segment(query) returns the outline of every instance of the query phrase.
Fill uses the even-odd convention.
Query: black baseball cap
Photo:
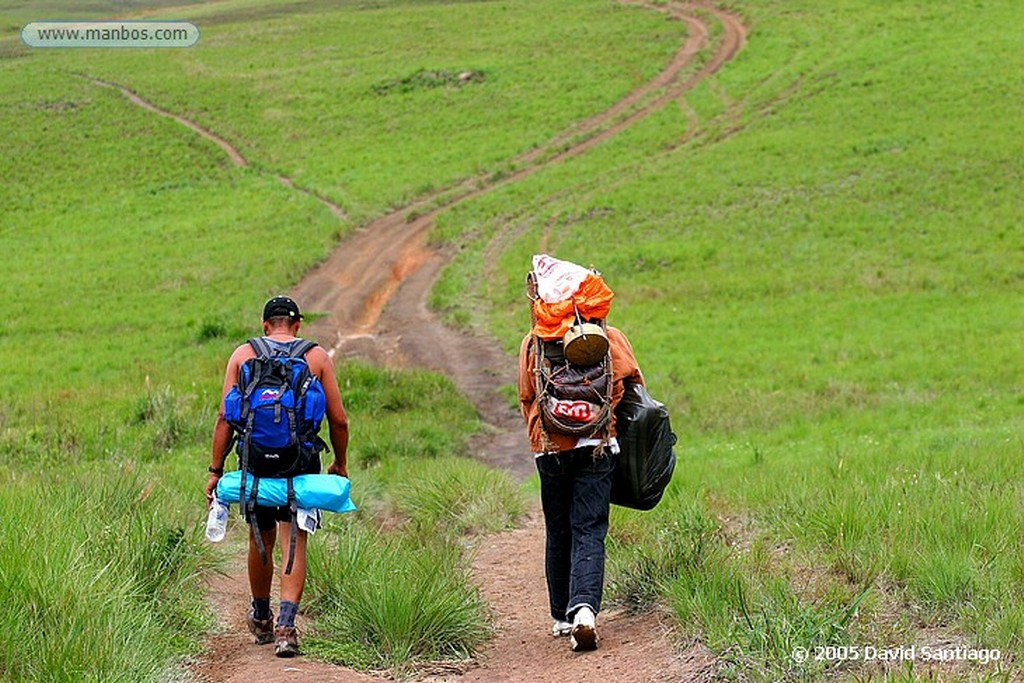
[[[263,310],[263,320],[266,321],[275,317],[288,317],[293,320],[302,320],[303,317],[298,306],[292,298],[285,296],[276,296],[267,301]]]

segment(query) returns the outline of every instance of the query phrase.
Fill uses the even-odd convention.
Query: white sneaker
[[[595,615],[591,608],[584,606],[576,611],[570,635],[570,644],[572,651],[579,652],[597,649],[598,639],[596,630]]]
[[[569,636],[573,626],[572,624],[566,621],[558,620],[554,620],[551,631],[553,637],[562,637]]]

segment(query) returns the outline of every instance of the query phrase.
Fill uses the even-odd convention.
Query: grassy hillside
[[[1000,665],[933,665],[938,675],[993,674],[1024,655],[1021,374],[1024,232],[1019,228],[1024,57],[1012,30],[1024,17],[1015,0],[909,2],[738,0],[727,4],[751,28],[744,50],[708,83],[586,154],[442,214],[436,237],[463,246],[434,296],[453,321],[491,329],[512,351],[527,322],[520,284],[531,254],[542,251],[600,267],[618,296],[610,320],[629,333],[654,394],[670,405],[681,440],[678,473],[665,501],[653,514],[615,514],[611,582],[618,601],[639,608],[666,604],[684,632],[713,648],[725,677],[777,679],[828,675],[861,679],[885,674],[877,664],[793,660],[795,647],[955,644],[1003,651]],[[167,641],[183,619],[202,630],[197,577],[214,559],[198,541],[198,488],[224,357],[252,330],[263,298],[289,287],[345,233],[388,208],[461,179],[506,170],[507,160],[601,110],[655,74],[684,40],[685,26],[651,10],[598,1],[267,3],[243,0],[190,4],[156,15],[196,22],[203,38],[190,50],[28,50],[17,39],[18,24],[29,19],[124,15],[162,3],[0,3],[0,196],[7,310],[0,331],[2,509],[9,520],[0,548],[30,547],[36,556],[82,557],[83,575],[7,552],[0,573],[14,623],[51,631],[57,615],[70,613],[96,642],[118,647],[99,658],[86,642],[5,641],[0,670],[10,680],[100,680],[121,665],[131,681],[157,677],[194,642]],[[373,513],[399,515],[414,534],[435,526],[431,557],[450,558],[456,534],[514,518],[518,504],[507,483],[456,462],[424,468],[423,459],[458,450],[476,421],[447,382],[350,366],[342,372],[353,418],[353,459],[366,516],[336,529],[339,543],[315,561],[328,572],[352,566],[364,548],[381,548],[362,565],[368,578],[416,542],[373,543]],[[397,664],[358,607],[366,585],[339,596],[314,580],[311,586],[323,623],[359,642],[341,653],[329,634],[319,643],[323,656],[364,665]],[[220,149],[174,122],[141,109],[89,77],[113,81],[216,132],[240,149],[250,165],[235,168]],[[130,516],[124,575],[104,574],[112,527],[77,523],[97,510]],[[60,469],[50,523],[77,530],[65,538],[29,538],[33,493]],[[351,217],[341,222],[315,200],[282,186],[279,174],[342,205]],[[406,474],[453,481],[439,504],[431,490],[396,487]],[[423,656],[462,651],[473,644],[412,643]],[[449,430],[416,406],[421,395],[435,396]],[[161,644],[162,658],[137,661],[138,636]],[[501,500],[498,512],[453,508],[475,497]],[[174,581],[157,587],[141,581],[156,565]],[[153,610],[155,594],[185,598]],[[465,70],[481,74],[462,86],[451,80]],[[108,638],[96,621],[131,638]],[[906,677],[927,675],[919,661]]]
[[[543,141],[649,78],[677,45],[682,28],[654,13],[611,3],[576,2],[499,4],[482,2],[433,4],[420,2],[354,3],[292,3],[279,8],[251,0],[231,0],[175,10],[172,16],[193,21],[202,31],[201,43],[189,50],[91,51],[85,63],[62,51],[31,55],[37,67],[78,72],[131,86],[144,96],[217,132],[233,143],[261,170],[282,173],[330,198],[361,218],[400,204],[421,193],[484,170],[493,170],[509,157]],[[476,71],[480,78],[458,88],[457,74]]]
[[[16,357],[13,344],[31,334],[37,351],[10,374],[14,390],[25,377],[51,391],[72,391],[95,382],[139,384],[148,375],[177,374],[197,358],[220,357],[195,344],[251,325],[255,302],[290,285],[358,220],[431,189],[490,168],[608,104],[653,73],[678,43],[681,28],[650,12],[599,3],[570,2],[508,7],[487,3],[445,5],[386,3],[379,5],[305,3],[282,15],[257,2],[232,0],[176,10],[168,16],[189,18],[202,28],[201,44],[189,50],[28,50],[10,36],[0,67],[3,127],[15,133],[3,139],[5,225],[0,244],[14,263],[7,276],[20,293],[2,339],[5,359]],[[234,169],[219,148],[175,123],[134,106],[114,90],[96,86],[85,75],[121,84],[163,107],[197,121],[237,146],[252,165]],[[278,183],[279,173],[342,204],[355,218],[341,223],[317,202]],[[401,82],[422,72],[479,71],[484,80],[459,87],[432,78]],[[580,48],[571,55],[562,47],[568,40]]]
[[[160,3],[0,3],[0,175],[6,311],[0,330],[0,372],[5,403],[0,412],[0,469],[7,483],[0,497],[8,522],[0,546],[30,550],[33,561],[12,551],[0,565],[13,630],[51,633],[57,613],[76,619],[78,640],[6,639],[0,651],[0,676],[12,680],[149,680],[166,678],[175,656],[195,650],[203,633],[202,574],[218,556],[199,540],[207,446],[226,357],[235,345],[258,330],[259,306],[267,296],[287,289],[343,235],[363,221],[428,190],[490,170],[577,119],[604,108],[656,71],[681,39],[681,28],[650,12],[575,0],[555,3],[269,3],[232,0],[181,5],[161,14]],[[422,547],[446,562],[464,552],[458,534],[506,526],[523,510],[511,479],[460,457],[477,418],[449,383],[427,375],[391,373],[354,366],[339,371],[353,426],[351,461],[361,515],[338,523],[336,538],[370,538],[380,517],[407,521],[400,533],[363,554],[365,585],[350,580],[351,595],[372,595],[373,566],[416,566],[411,557]],[[465,596],[463,623],[428,644],[416,634],[368,629],[362,619],[391,616],[397,624],[431,605],[394,605],[394,613],[342,612],[329,592],[310,602],[326,625],[318,651],[333,659],[370,666],[402,666],[403,659],[466,652],[485,634],[483,606],[463,571],[411,578],[423,594]],[[188,50],[28,50],[17,38],[24,20],[148,16],[191,20],[203,31],[199,46]],[[126,86],[157,105],[193,119],[238,147],[249,165],[237,168],[218,147],[171,120],[146,111],[94,78]],[[49,480],[59,493],[49,494],[47,525],[77,532],[28,544],[24,535],[37,527],[30,502]],[[341,204],[352,218],[340,221],[311,196],[284,187],[281,176]],[[338,561],[328,540],[316,565],[330,573]],[[154,587],[145,578],[158,566],[177,583]],[[52,556],[76,560],[79,571],[33,560]],[[338,653],[340,630],[359,636],[353,650]],[[83,579],[112,561],[120,568],[101,580]],[[465,69],[477,74],[461,88],[451,80]],[[120,514],[132,515],[124,532],[116,523]],[[430,416],[421,410],[423,396],[430,396]],[[581,48],[575,56],[563,48],[568,41]]]
[[[1024,609],[1021,564],[1022,387],[1024,236],[1018,221],[1024,203],[1013,189],[1022,177],[1020,99],[1024,59],[1004,27],[1024,17],[1016,2],[990,2],[966,8],[956,3],[752,2],[731,3],[752,29],[744,51],[705,87],[593,153],[453,211],[443,219],[442,236],[455,236],[484,222],[483,239],[464,252],[434,296],[454,319],[488,324],[513,348],[528,319],[520,284],[531,254],[542,250],[600,268],[618,295],[610,320],[629,332],[654,393],[671,406],[682,457],[670,501],[653,516],[621,515],[618,535],[626,555],[618,580],[625,600],[653,592],[673,605],[685,630],[704,638],[738,667],[763,666],[769,677],[838,668],[838,662],[795,664],[791,649],[814,644],[949,643],[995,648],[1019,659]],[[497,300],[485,321],[463,306],[465,288],[477,282],[476,295]],[[846,664],[838,669],[863,674],[879,667]]]

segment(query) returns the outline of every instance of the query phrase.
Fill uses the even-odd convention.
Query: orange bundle
[[[545,340],[561,339],[576,321],[577,310],[582,320],[595,319],[605,319],[609,311],[614,294],[600,275],[589,273],[569,299],[553,303],[548,303],[538,297],[533,303],[534,322],[533,334]]]

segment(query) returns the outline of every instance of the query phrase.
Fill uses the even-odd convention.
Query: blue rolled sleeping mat
[[[350,499],[351,484],[348,478],[331,474],[305,474],[293,477],[297,505],[301,508],[326,510],[338,513],[352,512],[357,509]],[[288,506],[287,478],[260,477],[257,492],[257,504],[261,506]],[[224,474],[217,484],[216,497],[222,502],[228,504],[238,504],[241,486],[241,472],[237,470]],[[252,487],[252,475],[247,473],[245,490],[247,496]]]

